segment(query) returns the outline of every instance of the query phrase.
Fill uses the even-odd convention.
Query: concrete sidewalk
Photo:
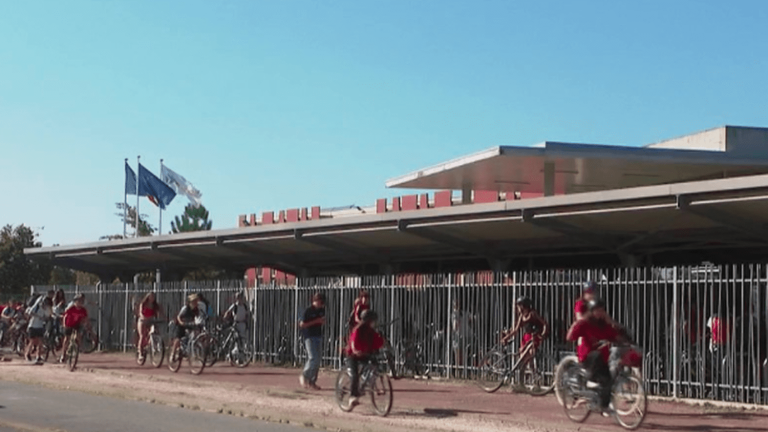
[[[225,365],[217,365],[198,376],[191,376],[186,368],[174,375],[164,366],[160,369],[137,365],[132,355],[114,354],[95,354],[81,356],[80,371],[73,373],[66,372],[63,368],[46,366],[37,369],[49,369],[60,378],[97,381],[104,387],[102,376],[118,377],[138,386],[141,380],[156,386],[160,382],[181,388],[202,388],[199,394],[204,398],[213,394],[212,389],[235,389],[234,393],[224,394],[223,398],[235,399],[249,393],[248,400],[254,410],[282,409],[286,419],[292,416],[301,423],[320,417],[328,424],[331,418],[351,426],[365,425],[366,430],[411,430],[415,429],[474,430],[571,431],[577,426],[566,418],[553,396],[536,398],[526,395],[510,393],[505,387],[495,394],[486,394],[469,382],[444,382],[413,380],[394,380],[394,405],[390,418],[383,420],[372,417],[366,400],[350,414],[343,413],[334,405],[332,388],[336,375],[334,371],[323,371],[319,379],[320,391],[307,391],[299,387],[299,370],[256,365],[243,369],[238,369]],[[680,404],[650,402],[650,410],[642,430],[701,430],[713,432],[738,431],[764,431],[768,414],[751,411],[693,407]],[[619,430],[613,420],[592,415],[584,426],[590,430]],[[358,426],[348,430],[361,430]],[[10,365],[20,365],[17,360]]]

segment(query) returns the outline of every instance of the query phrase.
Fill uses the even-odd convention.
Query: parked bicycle
[[[504,346],[500,344],[491,349],[483,356],[478,365],[476,383],[484,392],[492,393],[496,391],[506,383],[517,387],[521,390],[534,396],[542,396],[552,391],[555,385],[555,370],[557,363],[554,357],[543,349],[539,348],[527,363],[523,365],[524,356],[532,347],[532,340],[517,352],[512,343]]]
[[[191,374],[198,375],[202,373],[206,365],[206,356],[207,348],[203,340],[205,338],[203,331],[197,330],[195,334],[188,333],[180,341],[178,348],[170,350],[168,356],[168,367],[173,372],[179,372],[183,359],[187,357]]]
[[[619,425],[626,429],[633,430],[639,428],[647,413],[647,399],[642,380],[632,370],[641,367],[642,358],[637,347],[626,345],[620,347],[623,351],[616,368],[611,391],[611,407],[609,411]],[[592,412],[603,412],[596,383],[590,381],[588,372],[577,361],[576,365],[572,363],[563,368],[561,385],[562,405],[569,419],[578,423],[584,422]]]
[[[156,368],[161,368],[165,355],[165,343],[161,335],[157,330],[157,326],[160,322],[153,321],[151,324],[148,339],[147,346],[142,349],[141,355],[137,354],[137,364],[144,366],[146,359],[149,356],[151,364]]]
[[[359,395],[369,394],[374,412],[378,415],[383,417],[388,415],[391,410],[393,402],[393,391],[391,382],[386,370],[386,366],[382,365],[382,361],[372,360],[363,367],[360,374],[359,389]],[[344,367],[339,373],[336,381],[335,392],[335,397],[337,404],[342,411],[349,412],[355,407],[351,402],[351,371],[348,367]]]
[[[226,360],[230,365],[242,368],[246,367],[251,363],[253,356],[252,350],[247,342],[241,337],[233,325],[223,327],[219,325],[213,334],[209,335],[209,340],[210,346],[207,354],[214,359],[207,358],[206,368],[212,366],[217,360]]]

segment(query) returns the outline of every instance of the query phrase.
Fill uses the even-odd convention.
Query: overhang
[[[177,270],[193,269],[212,265],[237,269],[264,265],[300,274],[341,273],[358,273],[377,266],[388,265],[404,269],[422,269],[443,263],[458,263],[454,268],[473,265],[548,257],[560,257],[567,263],[574,263],[578,256],[602,255],[613,256],[631,255],[655,257],[655,261],[680,261],[686,253],[698,259],[725,259],[738,257],[732,251],[757,250],[760,254],[768,244],[768,174],[728,179],[712,180],[510,201],[307,221],[85,244],[28,249],[24,252],[32,259],[104,275],[114,275],[158,269]]]
[[[389,180],[385,186],[392,188],[459,190],[463,189],[514,192],[545,193],[545,172],[548,164],[554,172],[554,194],[566,194],[643,186],[768,173],[768,158],[755,157],[718,151],[669,149],[665,148],[639,148],[601,145],[547,142],[535,147],[499,146]]]

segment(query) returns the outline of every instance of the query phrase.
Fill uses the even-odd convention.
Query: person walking
[[[311,306],[305,310],[299,325],[305,339],[305,346],[307,351],[308,357],[300,379],[300,384],[305,388],[310,388],[316,390],[320,389],[316,382],[321,362],[321,358],[323,327],[325,323],[325,296],[321,293],[317,293],[313,296]]]

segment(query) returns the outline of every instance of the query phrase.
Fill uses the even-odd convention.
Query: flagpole
[[[137,158],[137,172],[136,191],[137,199],[135,211],[135,226],[136,228],[135,233],[135,237],[138,238],[139,236],[140,217],[139,206],[140,202],[139,187],[141,177],[140,174],[140,154]]]
[[[123,239],[127,238],[127,191],[124,184],[123,188],[124,190],[124,212],[123,221],[124,219]],[[128,158],[125,158],[125,165],[129,164],[128,163]],[[124,171],[126,171],[125,168],[124,166]],[[125,174],[127,177],[127,172]]]
[[[162,235],[162,214],[163,210],[161,206],[159,205],[158,204],[159,210],[159,222],[158,235]],[[160,159],[160,175],[162,181],[163,179],[163,159]]]

